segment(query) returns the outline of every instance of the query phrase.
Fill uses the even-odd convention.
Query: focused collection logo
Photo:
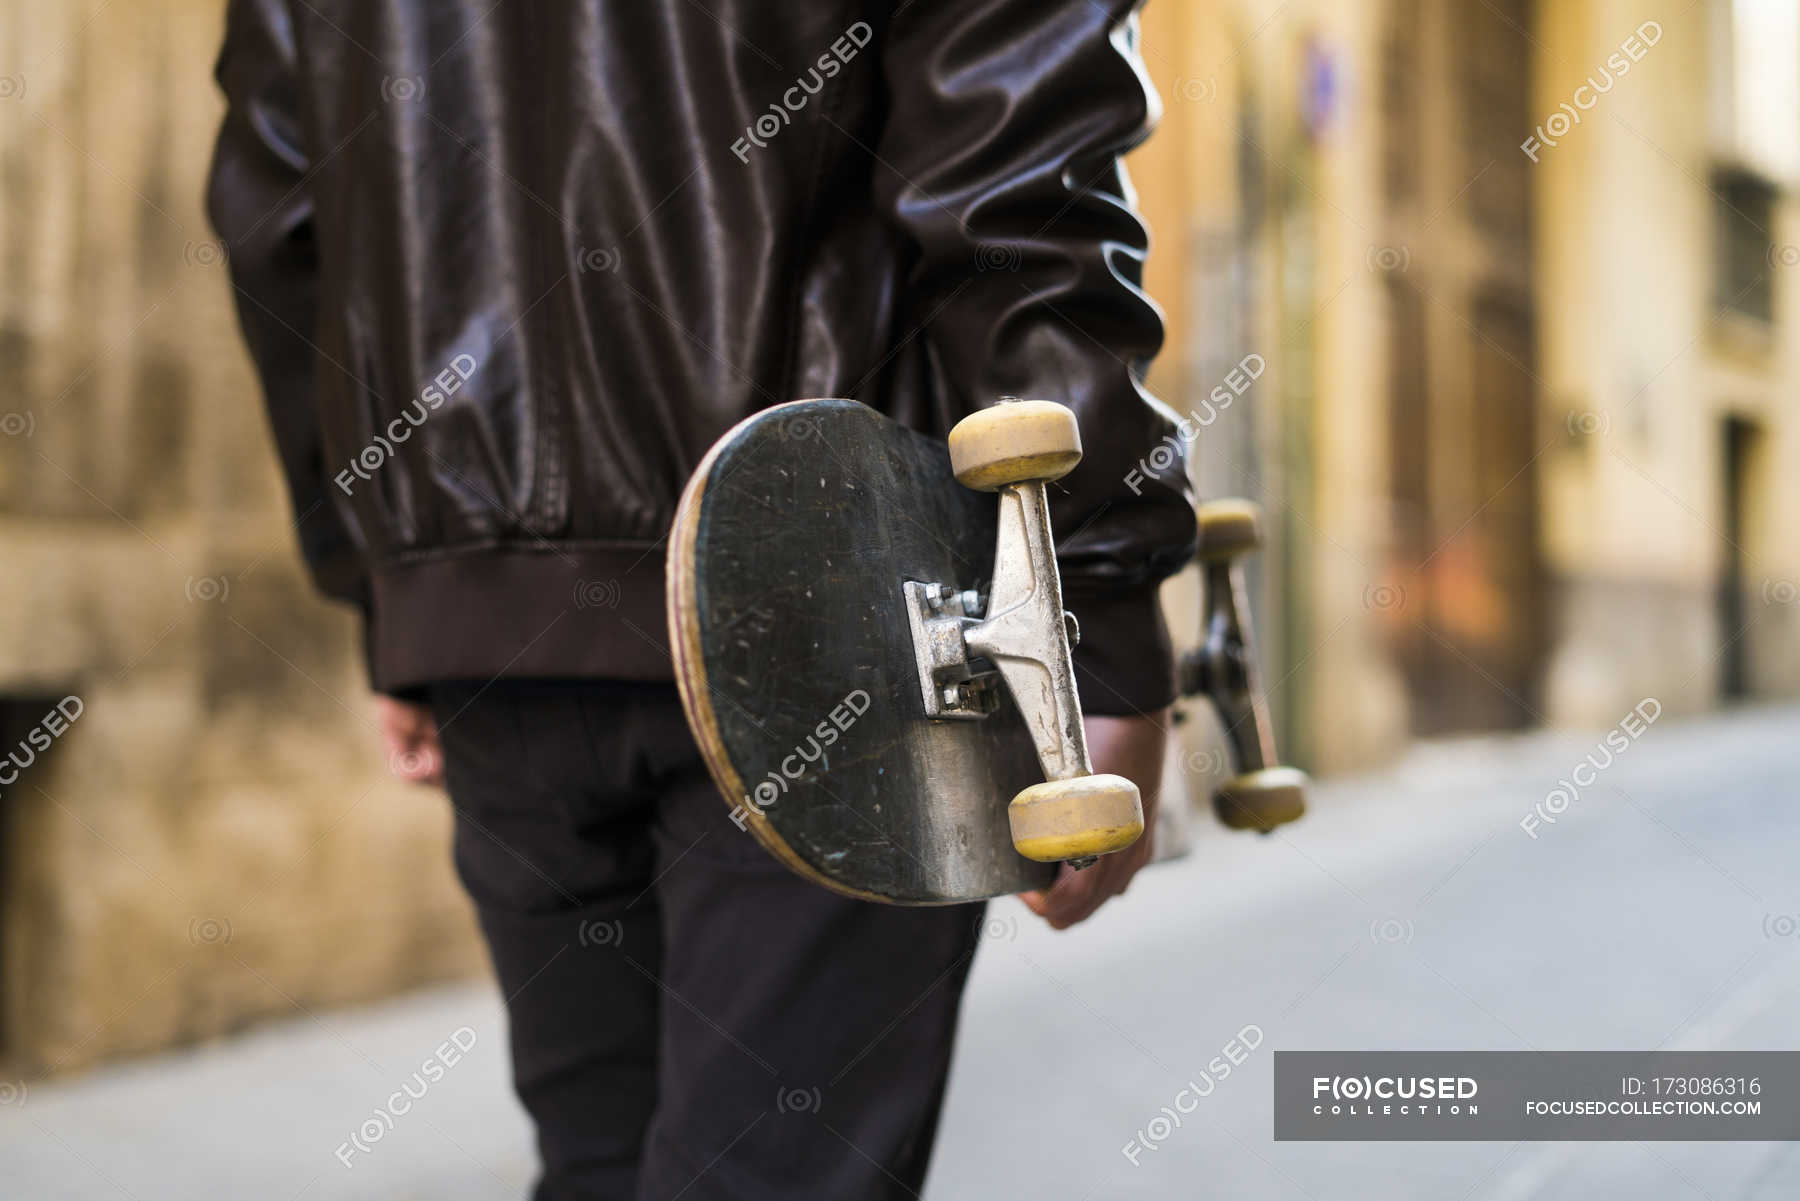
[[[1474,1078],[1465,1076],[1333,1076],[1314,1076],[1312,1080],[1313,1115],[1378,1117],[1395,1116],[1474,1116],[1479,1113],[1479,1106],[1473,1103],[1480,1086]]]

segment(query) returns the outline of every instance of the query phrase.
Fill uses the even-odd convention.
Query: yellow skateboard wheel
[[[1014,846],[1022,856],[1045,863],[1110,853],[1132,845],[1145,831],[1139,787],[1124,777],[1101,774],[1047,782],[1031,786],[1018,793],[1008,808]]]
[[[1199,535],[1197,557],[1203,561],[1227,560],[1256,549],[1261,543],[1259,506],[1249,500],[1232,498],[1216,500],[1199,505],[1196,510]]]
[[[964,486],[981,491],[996,491],[1010,484],[1051,481],[1063,477],[1079,463],[1083,453],[1075,415],[1068,407],[1049,401],[1007,401],[964,417],[951,431],[948,440],[954,475]]]
[[[1231,829],[1247,829],[1267,833],[1284,823],[1298,819],[1305,811],[1305,790],[1309,781],[1305,773],[1293,767],[1275,767],[1242,774],[1228,780],[1216,790],[1214,797],[1215,812],[1222,823]]]

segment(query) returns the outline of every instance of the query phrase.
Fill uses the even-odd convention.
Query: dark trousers
[[[536,1124],[543,1169],[537,1201],[745,1201],[766,1198],[866,1201],[917,1196],[932,1147],[964,984],[979,934],[981,906],[905,910],[846,899],[798,879],[736,826],[701,762],[672,685],[505,681],[440,687],[433,696],[456,814],[455,861],[479,914],[509,1012],[515,1087]]]

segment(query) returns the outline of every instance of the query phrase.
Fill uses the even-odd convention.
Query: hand
[[[1136,873],[1152,856],[1160,792],[1171,712],[1168,708],[1146,717],[1086,717],[1084,724],[1094,772],[1118,774],[1139,785],[1146,828],[1136,844],[1103,857],[1080,872],[1063,863],[1051,888],[1020,894],[1026,906],[1057,930],[1064,930],[1090,917],[1107,899],[1125,892]]]
[[[443,785],[443,757],[435,719],[429,706],[401,701],[385,695],[375,697],[375,719],[390,769],[396,776],[414,783],[426,785]]]

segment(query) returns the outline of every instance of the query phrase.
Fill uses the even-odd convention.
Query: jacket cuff
[[[1088,593],[1065,591],[1065,607],[1076,616],[1081,637],[1072,654],[1083,713],[1090,715],[1117,716],[1147,715],[1170,705],[1176,697],[1173,649],[1156,586],[1139,589]]]

